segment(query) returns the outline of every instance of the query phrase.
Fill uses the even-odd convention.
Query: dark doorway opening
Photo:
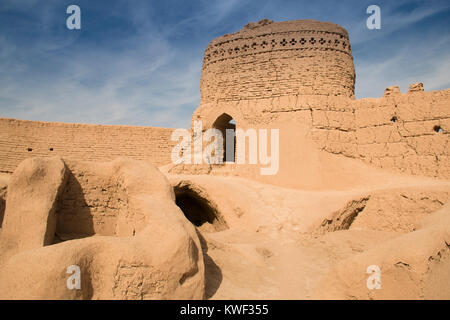
[[[234,163],[236,156],[235,157],[236,149],[236,123],[234,119],[228,114],[224,113],[216,119],[217,120],[213,123],[213,127],[221,131],[223,139],[223,162],[230,162]],[[228,130],[228,136],[227,133],[227,128]]]
[[[5,211],[6,207],[6,199],[7,187],[5,186],[0,186],[0,228],[2,227],[4,216]]]
[[[5,200],[1,198],[0,199],[0,228],[2,227],[4,215],[5,207]]]

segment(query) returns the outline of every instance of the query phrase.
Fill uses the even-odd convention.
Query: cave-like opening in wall
[[[228,113],[224,113],[218,117],[213,124],[213,128],[218,129],[222,133],[223,141],[223,162],[226,163],[226,162],[233,163],[235,162],[236,146],[236,123],[234,119]],[[226,133],[228,129],[228,134]]]
[[[174,187],[174,189],[176,200],[176,204],[181,210],[187,219],[198,228],[207,232],[215,232],[224,230],[228,228],[227,224],[213,202],[201,191],[194,186],[182,184]]]

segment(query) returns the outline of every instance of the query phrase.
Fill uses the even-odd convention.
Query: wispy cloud
[[[365,10],[373,1],[363,1],[366,3],[360,8],[364,10],[358,19],[351,19],[346,26],[351,37],[351,41],[353,46],[372,41],[381,38],[387,39],[393,33],[401,29],[405,29],[410,28],[404,32],[412,32],[417,31],[413,25],[436,14],[450,9],[450,3],[447,1],[421,1],[400,0],[396,1],[382,1],[378,4],[381,10],[381,16],[382,28],[376,31],[366,28],[366,21],[369,16]]]
[[[324,1],[316,2],[293,0],[279,1],[257,0],[133,1],[118,0],[113,2],[80,0],[76,1],[82,9],[82,31],[70,31],[65,28],[65,8],[74,2],[63,0],[24,0],[20,1],[2,0],[0,6],[0,116],[37,120],[178,127],[189,127],[192,113],[200,102],[200,81],[203,51],[212,39],[225,33],[235,32],[247,23],[266,17],[276,21],[309,18],[340,23],[350,32],[357,74],[357,97],[380,96],[387,85],[399,84],[404,91],[411,82],[424,81],[426,89],[439,89],[450,86],[446,71],[450,67],[448,18],[450,14],[448,1],[379,1],[382,12],[382,31],[369,31],[365,26],[367,15],[364,10],[372,1]],[[423,38],[419,47],[414,36]]]
[[[59,38],[58,30],[49,30],[36,45],[19,47],[20,57],[15,56],[16,45],[4,37],[0,38],[1,48],[0,55],[3,59],[0,63],[0,111],[2,116],[54,121],[129,124],[140,124],[160,126],[168,126],[172,125],[189,126],[189,118],[185,117],[180,121],[173,121],[181,106],[199,104],[199,80],[201,59],[191,60],[177,61],[177,50],[168,40],[148,24],[149,32],[145,32],[146,28],[139,24],[135,31],[127,38],[107,40],[114,41],[113,48],[79,41],[82,36],[81,32],[75,36],[65,29],[66,37]],[[54,16],[48,15],[44,19],[44,25],[52,24],[46,21],[55,20]],[[33,59],[41,64],[42,68],[33,64]],[[141,113],[147,117],[141,118]]]
[[[450,79],[448,75],[450,68],[450,55],[448,54],[450,46],[450,39],[442,39],[440,42],[432,39],[424,42],[420,47],[412,43],[404,46],[397,52],[391,56],[387,55],[384,59],[371,59],[370,56],[359,60],[356,66],[357,74],[357,81],[356,92],[358,98],[369,97],[377,97],[382,96],[385,88],[392,85],[398,85],[402,92],[406,92],[410,85],[417,82],[423,82],[426,90],[440,90],[450,87]]]
[[[359,28],[359,35],[366,34],[365,38],[357,41],[350,31],[357,74],[356,89],[356,98],[370,97],[380,97],[387,86],[398,85],[404,93],[411,83],[423,82],[427,91],[447,88],[449,83],[443,76],[445,62],[450,60],[450,30],[446,21],[450,15],[450,5],[446,2],[432,1],[428,3],[420,2],[406,2],[402,1],[381,6],[382,14],[382,30],[371,31],[366,28]],[[411,8],[405,8],[408,4]]]

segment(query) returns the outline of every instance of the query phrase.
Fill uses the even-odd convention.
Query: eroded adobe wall
[[[379,167],[393,169],[408,173],[446,178],[450,178],[450,90],[401,94],[378,99],[363,99],[354,102],[356,127],[356,140],[358,147],[356,156]]]
[[[312,108],[311,117],[313,127],[312,135],[322,149],[329,152],[363,160],[378,167],[416,175],[423,175],[444,178],[450,178],[450,146],[449,142],[450,126],[450,90],[429,92],[414,92],[403,94],[399,93],[380,98],[369,98],[358,100],[353,100],[346,104],[339,101],[331,101],[326,105]]]
[[[297,138],[292,135],[293,131],[306,130],[311,138],[322,151],[362,160],[374,166],[409,174],[450,179],[450,145],[449,141],[450,125],[450,89],[444,91],[399,93],[379,98],[370,98],[355,100],[345,97],[295,95],[253,100],[222,102],[215,104],[204,104],[194,113],[193,120],[202,120],[204,129],[211,127],[215,119],[225,112],[235,119],[237,128],[280,128],[280,139],[292,140]],[[298,148],[290,148],[288,154],[305,152],[299,144]],[[287,154],[280,153],[280,162]]]
[[[201,86],[201,104],[223,101],[237,101],[245,99],[257,99],[290,95],[327,95],[353,97],[354,92],[355,74],[351,49],[347,31],[336,24],[311,20],[303,20],[280,22],[274,23],[265,19],[257,23],[247,25],[239,32],[220,37],[212,41],[205,51],[202,71]]]
[[[238,32],[220,37],[212,41],[205,51],[201,82],[201,104],[193,114],[192,121],[202,121],[204,130],[213,127],[216,120],[224,114],[235,119],[237,128],[280,128],[281,139],[292,140],[299,130],[306,130],[322,151],[362,160],[375,166],[410,174],[446,178],[450,178],[449,138],[450,126],[450,90],[424,92],[422,83],[413,84],[405,95],[396,87],[387,88],[384,97],[354,100],[355,75],[349,38],[345,29],[335,24],[311,20],[299,20],[274,23],[266,19],[256,23],[250,23]],[[298,150],[289,150],[290,154],[303,152]]]
[[[290,113],[292,118],[299,120],[299,125],[309,124],[311,136],[322,150],[335,154],[340,154],[347,157],[360,159],[375,166],[413,175],[423,175],[450,179],[450,89],[440,91],[397,93],[379,98],[370,98],[355,100],[342,97],[308,97],[296,96],[284,97],[262,100],[259,115],[265,115],[266,120],[275,123],[281,114]]]
[[[29,157],[58,155],[68,159],[92,161],[108,161],[120,156],[124,156],[139,160],[147,160],[157,166],[170,163],[170,152],[176,143],[170,140],[173,129],[164,128],[104,125],[72,124],[18,120],[14,119],[0,118],[0,172],[13,172],[20,162]]]
[[[68,168],[68,177],[58,201],[56,211],[57,221],[55,234],[57,242],[75,238],[90,236],[95,234],[113,236],[117,235],[117,220],[119,215],[127,216],[128,212],[128,195],[121,185],[121,181],[115,176],[116,172],[109,166],[102,163],[91,163],[65,160]]]

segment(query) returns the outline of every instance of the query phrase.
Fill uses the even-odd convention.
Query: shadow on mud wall
[[[211,257],[207,254],[208,250],[208,246],[207,242],[197,229],[197,234],[199,238],[201,245],[203,253],[204,262],[205,268],[205,299],[209,299],[216,293],[222,282],[223,277],[222,272],[218,265],[213,261]]]
[[[6,199],[7,191],[7,187],[6,185],[4,186],[0,186],[0,228],[2,228],[6,206]]]
[[[78,239],[92,236],[95,234],[93,218],[90,206],[88,205],[84,196],[84,192],[80,183],[71,171],[69,172],[69,176],[61,194],[60,195],[58,200],[56,214],[57,218],[54,244],[69,240]]]
[[[2,226],[4,215],[6,203],[5,199],[4,199],[0,197],[0,229]]]

